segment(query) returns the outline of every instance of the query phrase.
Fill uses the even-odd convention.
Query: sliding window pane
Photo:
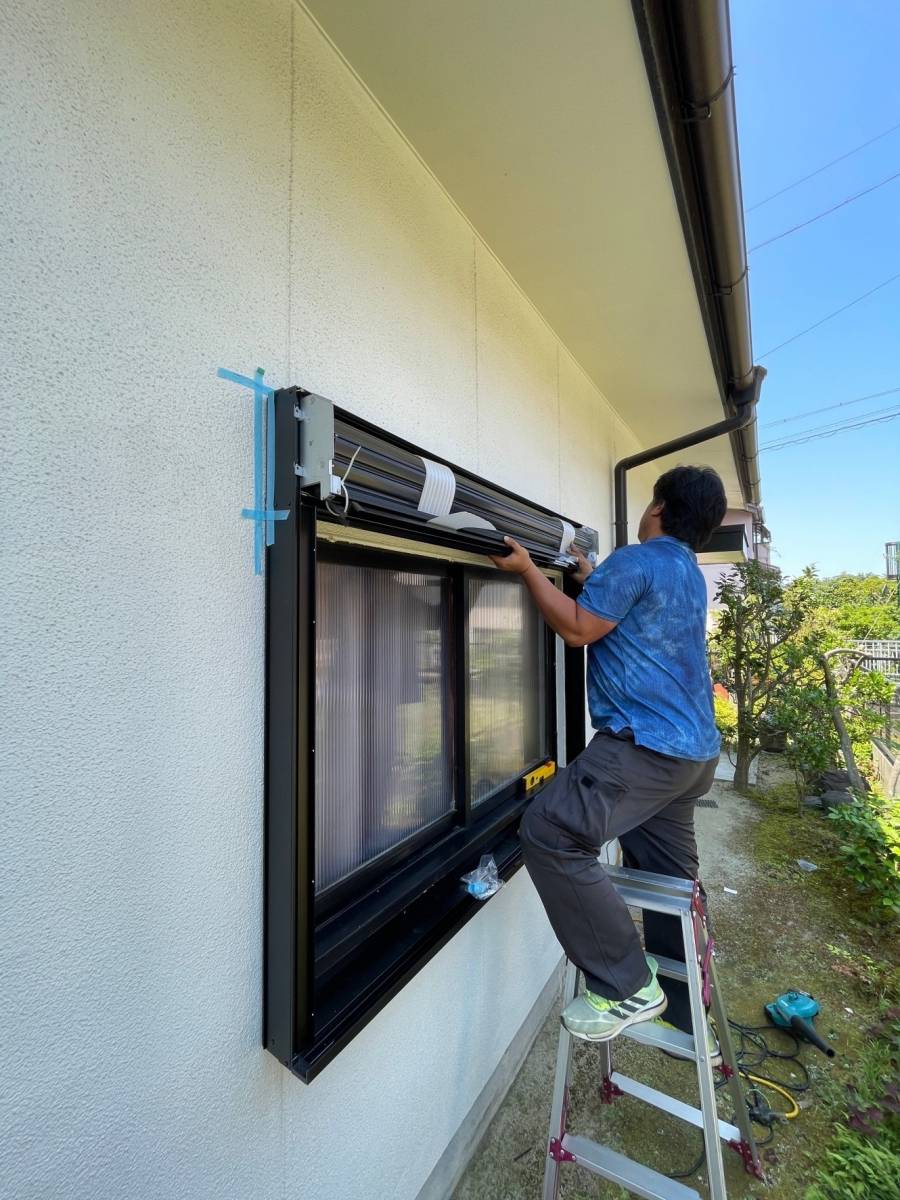
[[[517,578],[469,576],[467,586],[469,781],[472,804],[480,803],[549,753],[546,707],[546,630],[528,593]]]
[[[442,575],[321,561],[317,569],[316,670],[316,887],[320,892],[445,816],[454,807],[449,709],[448,634],[448,581]]]

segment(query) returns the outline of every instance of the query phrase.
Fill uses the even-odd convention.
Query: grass
[[[802,806],[796,786],[791,782],[783,781],[771,786],[751,790],[749,798],[764,819],[757,822],[754,831],[754,856],[770,877],[788,880],[802,872],[796,861],[802,859],[815,863],[818,870],[810,875],[811,886],[822,893],[829,893],[849,915],[850,923],[867,940],[874,937],[890,959],[890,944],[878,935],[879,929],[889,937],[891,926],[872,920],[872,900],[849,876],[841,858],[841,841],[837,826],[826,819],[820,810]]]
[[[753,792],[748,801],[759,816],[752,826],[752,853],[775,903],[792,908],[794,923],[799,917],[817,943],[815,955],[804,955],[801,945],[791,948],[796,984],[814,993],[822,1005],[819,1027],[832,1033],[838,1053],[832,1064],[811,1060],[813,1109],[804,1112],[797,1123],[804,1142],[784,1152],[784,1165],[790,1169],[795,1190],[784,1193],[813,1200],[838,1198],[876,1200],[894,1194],[894,1171],[900,1167],[898,1117],[889,1109],[896,1104],[900,1073],[900,1012],[895,1008],[900,998],[900,971],[895,946],[896,931],[873,919],[870,900],[849,878],[840,858],[840,841],[835,828],[819,811],[801,807],[794,784],[784,782]],[[818,864],[815,873],[802,873],[796,860],[802,858]]]

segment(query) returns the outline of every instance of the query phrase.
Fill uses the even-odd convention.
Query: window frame
[[[509,879],[522,864],[516,831],[525,805],[538,791],[525,792],[522,774],[477,806],[471,805],[466,734],[466,579],[472,570],[489,572],[482,559],[449,546],[421,545],[402,534],[392,539],[381,524],[352,519],[337,538],[322,504],[297,488],[298,435],[294,390],[276,393],[275,506],[290,511],[267,555],[266,651],[267,663],[266,746],[264,1016],[263,1045],[297,1076],[308,1083],[482,906],[460,884],[459,875],[476,864],[481,853],[494,853],[502,878]],[[451,605],[449,706],[454,750],[454,811],[315,896],[315,759],[316,565],[320,555],[328,561],[405,567],[449,576]],[[547,755],[537,761],[562,763],[584,737],[584,652],[568,650],[546,629]],[[398,542],[391,548],[348,544],[356,533],[362,542]],[[580,688],[568,684],[580,676]]]

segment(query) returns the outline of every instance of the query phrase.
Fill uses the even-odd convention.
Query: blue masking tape
[[[274,510],[274,399],[275,389],[263,382],[264,368],[257,368],[253,378],[241,375],[223,368],[218,368],[216,376],[254,391],[254,508],[241,509],[241,517],[254,521],[254,574],[259,575],[263,573],[264,547],[274,543],[274,521],[287,519],[290,510]],[[265,434],[263,400],[267,400],[267,428]]]
[[[244,508],[240,511],[243,518],[259,521],[273,521],[286,520],[290,514],[290,510],[257,510]]]
[[[234,382],[249,389],[264,395],[274,395],[274,389],[262,383],[261,376],[263,373],[259,368],[255,379],[235,373],[220,367],[217,371],[217,376],[222,379]]]

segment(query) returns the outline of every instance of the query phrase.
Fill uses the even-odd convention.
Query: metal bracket
[[[687,123],[697,123],[711,119],[712,113],[712,107],[724,94],[732,83],[735,73],[735,69],[732,65],[720,86],[704,101],[698,102],[686,101],[682,102],[682,122]]]
[[[743,1162],[745,1171],[761,1181],[765,1182],[765,1178],[764,1173],[759,1163],[754,1161],[753,1155],[749,1144],[745,1141],[731,1140],[727,1142],[728,1147],[736,1152],[741,1158]]]
[[[335,486],[335,478],[332,465],[335,451],[334,410],[333,404],[326,398],[313,393],[306,393],[294,407],[295,418],[300,422],[300,462],[294,465],[295,475],[302,480],[302,489],[316,493],[319,499],[326,500],[340,491]]]
[[[550,1158],[557,1162],[577,1162],[576,1157],[563,1146],[560,1138],[552,1138],[549,1143],[548,1154]]]
[[[624,1096],[625,1092],[615,1084],[609,1076],[605,1076],[602,1082],[600,1090],[601,1098],[601,1102],[605,1104],[612,1104],[615,1098]]]

